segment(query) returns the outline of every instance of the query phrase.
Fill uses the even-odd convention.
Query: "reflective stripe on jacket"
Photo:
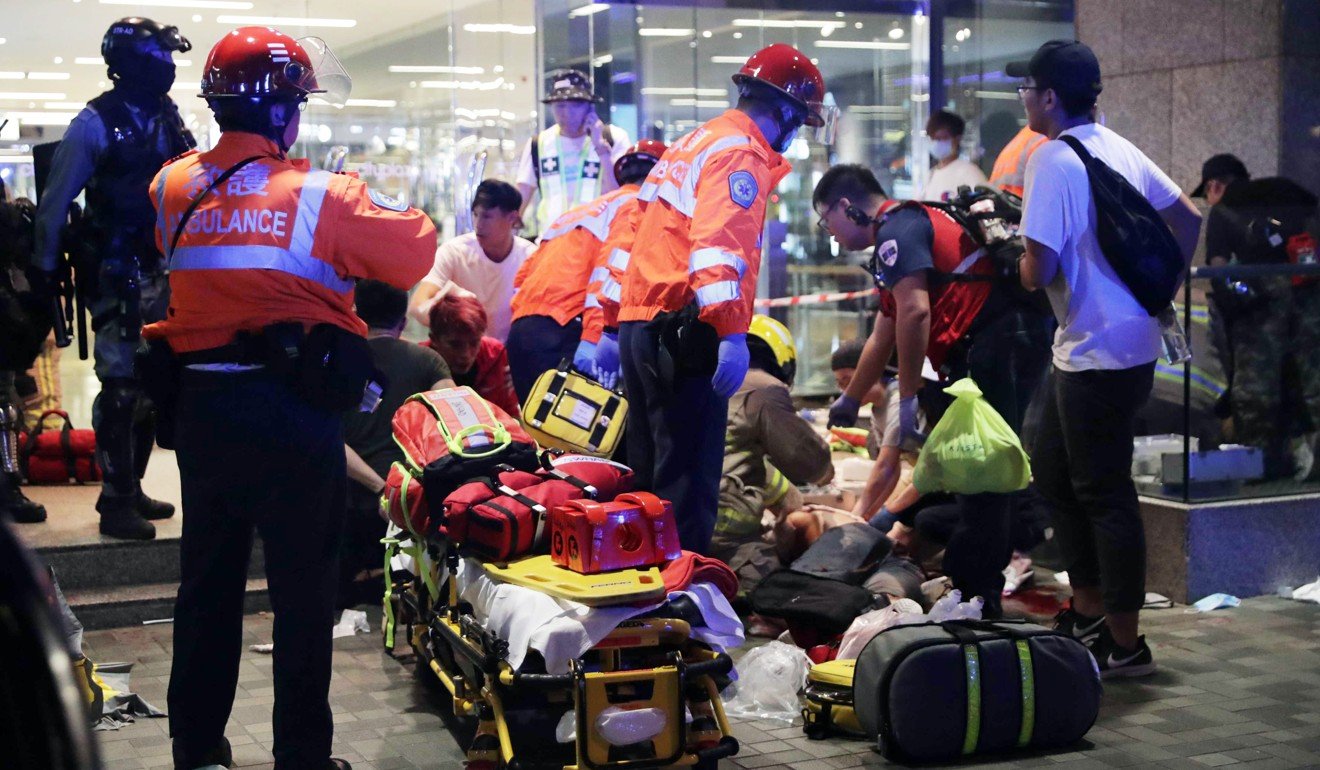
[[[760,260],[761,238],[769,195],[790,169],[789,163],[770,147],[751,118],[738,110],[729,110],[675,142],[648,175],[639,196],[645,207],[626,270],[621,293],[619,321],[647,321],[664,311],[677,311],[694,300],[699,307],[701,319],[714,327],[719,336],[746,332],[750,322]]]
[[[144,328],[145,337],[167,339],[177,353],[227,345],[239,330],[256,331],[275,322],[300,321],[309,327],[324,321],[361,334],[366,326],[353,312],[354,278],[373,278],[409,290],[431,267],[436,244],[436,230],[426,214],[371,191],[357,178],[311,168],[306,160],[285,159],[271,140],[248,132],[225,132],[214,149],[204,153],[190,153],[163,167],[150,186],[157,212],[156,241],[169,261],[171,296],[167,319]],[[174,249],[173,236],[186,210],[213,180],[240,161],[261,155],[207,194],[188,221]]]
[[[583,318],[583,339],[593,342],[599,341],[604,323],[597,293],[607,277],[605,244],[617,227],[625,227],[629,217],[620,218],[620,213],[634,208],[639,186],[633,183],[612,191],[587,204],[572,209],[557,219],[544,234],[535,252],[523,263],[513,283],[517,291],[511,303],[513,320],[526,316],[541,315],[550,317],[563,327],[580,314]]]

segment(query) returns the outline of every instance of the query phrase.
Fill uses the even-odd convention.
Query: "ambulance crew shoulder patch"
[[[407,210],[408,206],[402,202],[389,196],[369,188],[368,191],[369,197],[373,204],[380,208],[392,211],[403,212]]]
[[[882,243],[879,249],[879,254],[881,262],[886,266],[893,267],[896,263],[898,256],[898,246],[897,241],[891,239]]]
[[[749,209],[756,199],[759,191],[758,185],[754,177],[750,172],[741,170],[733,173],[728,177],[730,198],[737,205],[745,209]]]

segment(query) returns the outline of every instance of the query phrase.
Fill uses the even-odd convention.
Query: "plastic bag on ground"
[[[357,610],[345,609],[339,621],[333,628],[332,638],[337,638],[356,635],[358,633],[369,633],[371,629],[368,622],[366,612]]]
[[[738,680],[722,693],[726,715],[732,717],[775,721],[791,725],[800,715],[799,693],[805,685],[806,678],[811,662],[803,650],[790,644],[773,641],[749,651],[737,664]]]
[[[1320,603],[1320,577],[1316,581],[1299,587],[1292,591],[1291,598],[1295,600]]]
[[[836,659],[856,659],[866,645],[876,635],[887,628],[897,625],[902,615],[909,614],[923,614],[920,605],[911,599],[903,598],[884,608],[866,613],[856,618],[843,636]]]

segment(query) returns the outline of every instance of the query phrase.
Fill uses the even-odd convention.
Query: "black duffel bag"
[[[1102,690],[1098,669],[1087,647],[1069,636],[1023,621],[961,621],[894,626],[876,635],[857,658],[853,684],[853,697],[858,721],[868,737],[877,738],[879,752],[889,760],[913,762],[940,762],[1005,750],[1061,748],[1081,740],[1097,719]]]

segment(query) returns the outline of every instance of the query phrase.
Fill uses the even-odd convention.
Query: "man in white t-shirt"
[[[1055,627],[1089,643],[1103,676],[1143,676],[1156,668],[1149,648],[1138,632],[1138,615],[1145,598],[1145,541],[1135,488],[1130,475],[1135,414],[1151,393],[1155,360],[1162,353],[1159,323],[1144,310],[1108,263],[1097,238],[1095,206],[1085,166],[1075,151],[1059,139],[1061,133],[1076,137],[1094,157],[1113,168],[1146,197],[1172,231],[1188,264],[1199,236],[1200,214],[1187,196],[1133,144],[1093,121],[1095,100],[1101,90],[1100,66],[1093,52],[1083,43],[1059,40],[1043,44],[1030,61],[1009,64],[1008,75],[1027,78],[1019,89],[1031,129],[1051,139],[1034,152],[1027,166],[1022,233],[1027,251],[1020,261],[1021,280],[1026,289],[1045,288],[1059,324],[1053,348],[1052,387],[1044,388],[1041,423],[1032,445],[1034,481],[1055,510],[1055,539],[1060,545],[1073,590],[1072,605],[1057,616]]]
[[[504,342],[511,324],[511,300],[513,296],[515,275],[536,247],[533,243],[514,234],[520,223],[521,197],[514,187],[503,181],[488,179],[478,185],[471,207],[474,231],[448,240],[437,249],[434,266],[418,285],[410,301],[409,314],[420,323],[428,326],[430,309],[438,297],[453,291],[464,291],[476,296],[488,314],[488,325],[485,334]]]
[[[561,214],[578,205],[586,203],[618,187],[613,170],[615,164],[626,152],[631,143],[626,132],[618,127],[605,124],[596,113],[595,104],[603,100],[592,92],[590,82],[584,73],[572,69],[552,72],[550,76],[550,90],[541,102],[549,105],[555,124],[528,141],[521,158],[515,182],[523,200],[520,212],[523,216],[535,193],[539,199],[534,224],[536,233],[544,232]]]
[[[959,115],[947,110],[939,110],[929,117],[926,127],[926,133],[931,142],[930,154],[938,160],[926,184],[916,197],[917,200],[940,201],[954,197],[960,186],[988,186],[988,180],[980,168],[970,160],[961,156],[961,145],[966,123]]]

